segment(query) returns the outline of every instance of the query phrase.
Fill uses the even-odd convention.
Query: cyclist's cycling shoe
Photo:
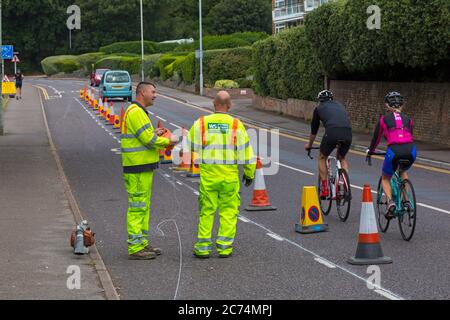
[[[394,201],[390,200],[388,204],[387,213],[385,215],[386,219],[390,220],[391,219],[394,217],[394,213],[396,210],[396,203],[395,205]]]
[[[329,197],[329,195],[328,184],[326,180],[324,181],[322,181],[321,184],[320,198],[323,199],[325,199]]]

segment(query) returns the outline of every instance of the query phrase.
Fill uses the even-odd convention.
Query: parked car
[[[104,69],[96,69],[94,73],[93,71],[90,75],[90,82],[91,86],[99,86],[101,81],[102,77],[106,71],[108,71],[111,69],[102,68]]]
[[[102,98],[124,98],[125,100],[132,101],[132,83],[131,78],[128,72],[123,70],[110,70],[106,71],[101,80],[99,88],[100,94]]]

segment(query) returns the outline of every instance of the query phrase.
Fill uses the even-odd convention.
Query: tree
[[[214,34],[229,34],[237,32],[253,31],[271,33],[272,26],[271,7],[271,2],[266,0],[222,0],[213,7],[207,16],[206,23],[209,33]]]

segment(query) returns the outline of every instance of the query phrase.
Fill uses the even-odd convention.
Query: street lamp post
[[[200,55],[200,59],[199,57],[200,63],[200,84],[199,82],[200,90],[200,95],[203,96],[203,50],[202,31],[202,0],[199,0],[199,31]]]
[[[141,24],[141,78],[143,82],[145,80],[144,67],[144,44],[143,25],[143,2],[144,1],[140,0],[140,6]]]

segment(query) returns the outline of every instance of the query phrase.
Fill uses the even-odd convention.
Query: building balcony
[[[273,10],[273,22],[276,23],[302,19],[305,13],[303,9],[303,4],[297,4],[295,5],[278,7]]]

